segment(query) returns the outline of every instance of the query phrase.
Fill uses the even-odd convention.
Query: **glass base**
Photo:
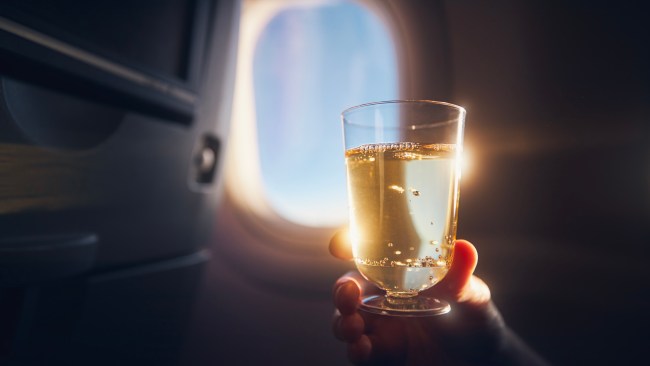
[[[442,315],[448,313],[451,309],[449,303],[443,300],[422,296],[418,296],[407,298],[398,298],[379,295],[364,297],[361,302],[360,309],[367,312],[371,313],[391,316],[410,317],[418,317]]]

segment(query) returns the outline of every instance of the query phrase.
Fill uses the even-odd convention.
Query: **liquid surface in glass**
[[[457,152],[454,144],[423,144],[404,142],[396,143],[363,145],[346,151],[346,160],[350,209],[350,231],[355,262],[360,273],[369,280],[388,292],[390,296],[406,297],[415,296],[418,292],[433,286],[445,276],[451,263],[457,223],[458,181]]]

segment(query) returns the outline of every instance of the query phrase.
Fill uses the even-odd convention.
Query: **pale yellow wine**
[[[362,275],[394,296],[409,297],[436,284],[445,276],[451,263],[456,232],[459,170],[457,164],[457,152],[454,144],[421,144],[403,143],[363,145],[346,151],[346,158],[350,212],[350,231],[355,262]]]

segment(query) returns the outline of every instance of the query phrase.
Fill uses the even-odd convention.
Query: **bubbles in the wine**
[[[388,150],[395,151],[413,150],[419,148],[421,144],[409,142],[401,142],[399,143],[391,143],[373,144],[363,145],[358,148],[360,152],[365,153],[371,153],[384,152]]]
[[[446,245],[450,247],[453,246],[454,242],[454,240],[452,236],[450,235],[445,235],[445,239]]]
[[[403,260],[393,260],[391,261],[386,257],[380,260],[376,260],[365,258],[356,258],[355,260],[357,264],[368,266],[377,266],[392,267],[396,266],[409,267],[416,267],[420,268],[429,267],[437,267],[446,266],[447,264],[445,260],[443,260],[442,256],[438,254],[437,259],[431,256],[426,256],[423,258],[408,258]]]
[[[405,189],[404,188],[397,185],[390,185],[388,188],[395,191],[399,193],[404,193],[405,191]]]

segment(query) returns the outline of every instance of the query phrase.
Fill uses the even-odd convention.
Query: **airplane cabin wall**
[[[494,299],[509,325],[554,364],[583,364],[636,363],[642,356],[643,331],[635,324],[647,310],[647,275],[642,254],[648,241],[650,159],[648,121],[650,109],[649,36],[640,5],[616,5],[602,1],[550,1],[517,2],[445,1],[450,51],[452,101],[468,108],[466,141],[471,166],[461,186],[459,236],[475,242],[480,256],[477,272],[490,285]],[[422,85],[424,96],[428,86]]]

